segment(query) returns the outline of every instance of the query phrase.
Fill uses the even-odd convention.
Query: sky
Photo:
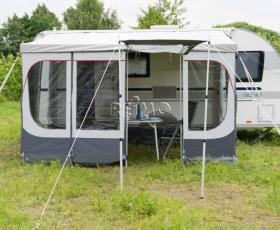
[[[213,0],[186,0],[185,5],[188,10],[186,14],[187,21],[190,21],[189,28],[196,28],[205,29],[217,24],[223,24],[238,21],[246,21],[253,24],[275,30],[280,32],[280,0]],[[0,7],[0,24],[6,21],[8,17],[15,13],[21,16],[25,13],[31,13],[36,7],[38,3],[45,3],[50,10],[57,14],[57,16],[62,20],[62,14],[65,10],[67,8],[75,5],[77,0],[1,0]],[[140,8],[144,9],[157,0],[103,0],[105,7],[117,10],[119,16],[123,23],[121,28],[126,29],[136,25],[137,21],[137,16],[141,13]]]

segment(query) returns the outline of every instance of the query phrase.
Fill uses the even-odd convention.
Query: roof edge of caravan
[[[276,52],[279,57],[280,57],[280,54],[273,44],[267,39],[261,35],[257,33],[247,29],[242,28],[230,27],[231,31],[235,30],[244,31],[248,33],[253,34],[261,39],[271,46],[272,49]],[[279,35],[280,37],[280,34]]]

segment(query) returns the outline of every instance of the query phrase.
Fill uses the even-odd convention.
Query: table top
[[[162,119],[157,117],[153,117],[153,118],[138,120],[128,120],[128,124],[143,124],[147,123],[148,124],[152,124],[161,123],[162,121]]]

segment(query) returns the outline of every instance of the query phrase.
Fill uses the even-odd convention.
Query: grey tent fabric
[[[40,33],[35,40],[29,43],[23,43],[21,46],[21,53],[29,53],[76,52],[110,51],[119,48],[124,50],[127,49],[127,45],[146,45],[146,50],[152,46],[158,47],[156,51],[164,52],[167,46],[175,46],[180,45],[184,47],[188,50],[192,49],[196,45],[201,44],[199,49],[205,51],[207,43],[206,41],[210,41],[213,46],[221,52],[233,52],[237,51],[237,46],[224,32],[219,30],[207,31],[199,31],[185,30],[135,30],[121,31],[117,30],[95,31],[48,31]],[[162,47],[163,51],[160,51],[159,47]]]

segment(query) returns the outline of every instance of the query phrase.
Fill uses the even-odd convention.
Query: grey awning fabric
[[[165,52],[172,53],[185,53],[197,45],[202,43],[206,41],[206,37],[203,38],[195,33],[191,32],[165,31],[155,31],[151,30],[149,33],[145,32],[140,34],[136,31],[132,33],[128,34],[122,38],[121,42],[127,45],[128,49],[139,52],[154,53],[161,53]]]
[[[183,40],[167,40],[161,39],[159,40],[123,40],[122,42],[126,44],[128,48],[128,50],[137,51],[135,52],[154,53],[170,53],[183,54],[189,51],[194,47],[204,42],[204,41]]]
[[[49,31],[40,33],[35,40],[29,43],[25,43],[21,45],[21,53],[42,53],[65,52],[88,52],[111,51],[117,49],[126,50],[128,45],[132,49],[138,49],[147,52],[186,52],[199,44],[201,50],[209,49],[207,43],[210,39],[212,45],[221,52],[236,52],[237,48],[236,44],[222,31],[214,30],[205,31],[169,30],[131,30],[127,31],[109,30],[105,30],[101,31]]]
[[[148,44],[150,45],[128,45],[127,48],[129,51],[133,51],[147,53],[168,53],[183,54],[187,52],[192,48],[188,46],[178,45],[152,45]]]

